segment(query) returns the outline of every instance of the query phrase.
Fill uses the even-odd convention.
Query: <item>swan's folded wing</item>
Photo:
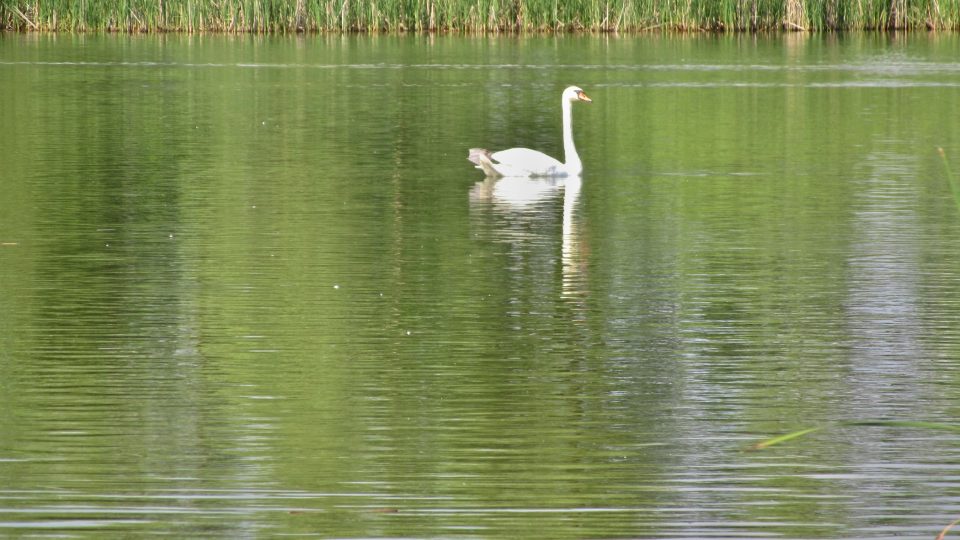
[[[498,151],[489,156],[498,163],[498,170],[507,166],[517,176],[546,176],[553,175],[562,170],[563,163],[541,152],[525,148],[513,148],[508,150]]]

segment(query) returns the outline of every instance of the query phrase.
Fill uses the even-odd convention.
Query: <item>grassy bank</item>
[[[357,31],[384,32],[423,31],[489,32],[584,31],[626,32],[655,30],[728,31],[801,30],[960,29],[960,0],[10,0],[0,0],[0,26],[22,31],[221,32],[334,32]]]

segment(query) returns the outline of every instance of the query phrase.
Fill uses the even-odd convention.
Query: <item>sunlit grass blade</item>
[[[802,429],[762,441],[750,447],[751,450],[762,450],[803,436],[829,427],[875,426],[884,427],[893,427],[960,432],[960,424],[947,424],[935,422],[902,420],[856,420],[836,423],[826,426],[815,426]]]

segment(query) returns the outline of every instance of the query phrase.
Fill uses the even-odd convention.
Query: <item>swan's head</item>
[[[586,95],[582,89],[576,86],[570,86],[563,91],[562,98],[563,100],[573,102],[577,101],[592,102],[592,100]]]

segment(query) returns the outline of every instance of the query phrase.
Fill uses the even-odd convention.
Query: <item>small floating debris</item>
[[[333,287],[334,289],[338,289],[340,288],[339,284],[334,284]]]
[[[10,247],[19,246],[19,242],[0,242],[0,246],[6,247]]]

